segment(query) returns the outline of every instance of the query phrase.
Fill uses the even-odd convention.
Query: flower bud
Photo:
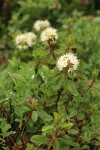
[[[28,103],[32,104],[32,98],[28,98],[27,101]]]
[[[32,104],[32,102],[36,104],[40,104],[39,103],[38,99],[32,98],[28,98],[27,101],[28,103]]]

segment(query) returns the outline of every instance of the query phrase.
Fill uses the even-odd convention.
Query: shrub
[[[88,16],[83,16],[81,15],[86,14],[89,7],[88,15],[92,11],[94,14],[94,1],[84,0],[75,0],[74,2],[63,0],[50,1],[46,0],[41,1],[39,0],[29,0],[25,1],[21,0],[11,2],[11,1],[2,0],[0,4],[2,15],[0,23],[1,34],[0,45],[0,72],[1,70],[0,79],[0,150],[45,150],[92,150],[98,150],[100,146],[100,118],[99,120],[100,112],[100,105],[99,101],[100,97],[100,77],[99,64],[100,60],[99,58],[100,50],[99,52],[100,41],[99,39],[100,17]],[[13,5],[14,9],[11,9]],[[75,9],[77,5],[77,10]]]
[[[100,121],[99,117],[100,113],[99,109],[100,87],[99,78],[99,74],[98,70],[94,70],[89,78],[86,75],[83,70],[73,70],[73,72],[68,72],[68,69],[74,68],[74,63],[73,58],[77,59],[71,47],[67,47],[63,52],[63,56],[66,57],[65,61],[62,64],[63,68],[62,71],[58,69],[56,64],[59,59],[58,59],[62,52],[61,51],[58,55],[59,49],[56,50],[56,44],[53,40],[49,41],[45,50],[46,52],[44,57],[38,53],[39,49],[33,52],[35,57],[33,61],[30,61],[26,63],[14,58],[10,62],[8,66],[0,75],[0,131],[1,149],[8,149],[6,150],[15,149],[24,149],[29,150],[33,149],[60,150],[70,149],[74,150],[83,149],[91,149],[92,147],[96,150],[99,146],[99,133],[100,129],[99,125]],[[71,57],[67,56],[70,52]],[[25,53],[23,50],[19,53]],[[67,41],[71,41],[68,38]],[[68,65],[64,65],[65,62]]]

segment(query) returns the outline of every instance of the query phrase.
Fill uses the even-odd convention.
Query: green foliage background
[[[0,36],[1,34],[0,43],[0,148],[4,150],[9,150],[13,149],[20,150],[69,150],[92,150],[90,149],[98,150],[100,147],[100,77],[100,25],[99,9],[97,6],[99,1],[90,0],[87,5],[82,2],[84,1],[77,0],[73,1],[63,0],[50,0],[52,1],[44,0],[17,0],[11,1],[1,1],[0,18]],[[31,48],[24,51],[20,51],[16,48],[14,40],[19,33],[33,31],[33,23],[39,19],[43,20],[46,19],[50,21],[53,27],[57,28],[59,37],[56,43],[56,46],[54,52],[56,59],[65,53],[68,48],[72,51],[77,54],[80,61],[80,65],[79,69],[71,74],[66,74],[58,70],[50,53],[48,44],[43,45],[38,39],[35,45]],[[28,102],[30,98],[32,103]],[[37,99],[38,103],[34,100]]]

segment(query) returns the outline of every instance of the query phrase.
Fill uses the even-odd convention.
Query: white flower
[[[35,34],[31,32],[29,32],[22,34],[18,35],[15,39],[16,46],[20,49],[27,49],[28,47],[32,47],[36,38],[36,35]]]
[[[58,37],[57,30],[54,28],[50,27],[48,28],[47,28],[43,31],[42,32],[40,36],[41,41],[43,42],[47,41],[46,42],[50,40],[52,41],[58,39]]]
[[[42,21],[44,20],[37,20],[34,25],[34,29],[37,31],[39,31],[46,28],[50,26],[50,22],[47,20]]]
[[[67,60],[66,55],[61,56],[60,58],[58,58],[57,62],[57,66],[60,71],[64,70],[62,69],[66,67],[67,67]]]
[[[56,64],[59,70],[61,71],[65,68],[67,67],[68,68],[68,72],[72,72],[77,69],[77,68],[79,65],[79,60],[77,59],[77,55],[76,57],[73,53],[67,53],[64,55],[59,58],[58,57],[57,63],[58,64]]]

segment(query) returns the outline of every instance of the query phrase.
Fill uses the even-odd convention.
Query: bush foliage
[[[92,8],[87,12],[88,5],[86,5],[78,0],[72,3],[64,0],[63,2],[59,0],[54,1],[40,0],[37,1],[27,0],[27,2],[21,0],[17,1],[10,2],[9,7],[13,6],[16,10],[11,10],[10,19],[8,13],[8,18],[0,22],[1,33],[2,39],[0,39],[0,82],[0,146],[1,150],[44,150],[99,150],[100,146],[100,93],[100,70],[99,66],[100,62],[99,55],[100,39],[99,41],[100,20],[100,16],[83,16],[83,14],[91,13],[95,12],[93,0],[89,4]],[[34,24],[36,20],[45,20],[45,19],[50,21],[50,25],[57,31],[53,35],[47,34],[47,42],[42,42],[40,37],[43,31],[35,31]],[[67,65],[63,67],[63,70],[59,70],[57,66],[57,61],[67,53],[70,53],[76,56],[79,61],[79,67],[71,72],[68,72],[69,68],[73,68],[74,64],[69,61],[66,62]],[[36,37],[37,37],[33,43],[28,45],[27,41],[31,38],[26,36],[28,32],[35,33]],[[22,47],[20,49],[16,43],[16,37],[25,34],[26,35],[20,43]],[[67,12],[65,7],[69,5]],[[77,10],[73,8],[80,6]],[[5,16],[3,9],[1,13]],[[73,10],[69,15],[68,13],[73,9]],[[5,23],[6,21],[7,27],[5,28]],[[79,11],[81,6],[82,12]],[[24,44],[25,50],[23,47]],[[61,65],[63,65],[63,61]]]

